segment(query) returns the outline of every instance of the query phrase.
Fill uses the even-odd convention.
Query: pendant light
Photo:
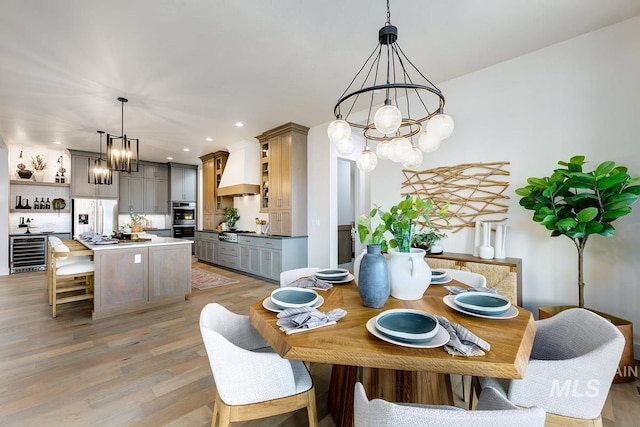
[[[128,138],[124,132],[124,103],[128,102],[128,99],[121,97],[116,98],[121,104],[122,111],[121,132],[121,136],[114,136],[107,133],[107,168],[112,172],[117,171],[129,173],[134,172],[138,172],[139,139]]]
[[[345,147],[353,147],[347,141],[351,138],[352,128],[360,128],[366,140],[377,141],[378,144],[374,153],[366,143],[361,155],[366,157],[361,163],[372,170],[379,158],[399,162],[408,167],[419,167],[422,162],[422,151],[426,152],[433,151],[439,147],[441,141],[450,136],[454,128],[453,119],[444,113],[445,100],[441,91],[421,72],[415,66],[404,53],[397,42],[399,29],[391,24],[390,4],[387,0],[387,19],[385,25],[378,31],[378,44],[340,97],[334,108],[335,119],[328,127],[328,136],[342,155]],[[366,122],[349,120],[349,115],[353,113],[368,110]],[[372,120],[372,110],[377,105],[382,105],[375,113]],[[378,94],[384,95],[384,101],[375,97]],[[412,139],[419,136],[418,147]],[[376,162],[372,162],[371,156],[376,157]]]
[[[96,131],[100,136],[100,146],[99,157],[95,159],[89,158],[88,161],[88,183],[100,185],[111,185],[113,181],[112,171],[107,166],[107,161],[102,159],[102,137],[105,132],[100,130]]]

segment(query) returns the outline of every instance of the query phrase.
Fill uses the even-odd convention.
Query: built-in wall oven
[[[196,219],[196,202],[172,202],[172,231],[173,237],[178,238],[193,239],[195,235]]]

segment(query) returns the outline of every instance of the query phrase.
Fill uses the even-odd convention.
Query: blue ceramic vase
[[[390,294],[390,284],[386,258],[382,255],[380,245],[371,244],[367,246],[367,253],[364,255],[360,264],[359,272],[358,291],[365,307],[378,308],[383,307]]]

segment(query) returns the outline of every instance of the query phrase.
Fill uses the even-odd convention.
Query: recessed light
[[[63,143],[59,141],[53,141],[53,144],[60,145]]]
[[[183,148],[183,151],[188,152],[191,150],[187,148]]]
[[[235,126],[238,127],[242,127],[244,126],[242,122],[239,121],[235,123]]]
[[[213,140],[213,138],[209,137],[205,138],[207,140],[205,141],[212,142]]]
[[[173,160],[173,157],[167,157],[167,160]]]

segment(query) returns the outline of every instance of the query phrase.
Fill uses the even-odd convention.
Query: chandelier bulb
[[[439,113],[433,117],[427,122],[426,129],[427,132],[439,137],[440,140],[443,140],[449,137],[452,133],[454,129],[454,122],[451,116],[443,113]]]
[[[355,145],[352,138],[350,136],[349,138],[340,140],[336,142],[336,149],[339,154],[344,155],[348,155],[352,154],[355,148]]]
[[[328,136],[331,141],[338,143],[351,138],[351,128],[347,121],[340,118],[330,123],[327,130]]]
[[[422,165],[423,159],[423,153],[416,147],[412,146],[410,151],[405,161],[402,162],[403,167],[409,169],[416,169]]]
[[[385,135],[392,135],[399,129],[402,122],[402,115],[400,110],[395,106],[390,104],[386,104],[378,109],[374,117],[374,124],[376,129],[381,133]]]
[[[400,163],[406,160],[408,157],[412,147],[411,142],[406,138],[402,137],[398,137],[391,140],[389,148],[389,159],[395,162]]]
[[[365,172],[371,172],[377,165],[377,157],[375,153],[371,151],[369,147],[365,146],[359,157],[356,162],[359,169]]]
[[[376,153],[378,158],[384,160],[388,160],[389,158],[389,151],[390,145],[389,141],[380,141],[377,146],[376,149]]]
[[[421,134],[418,141],[418,145],[420,149],[424,152],[431,152],[435,151],[439,148],[441,143],[441,139],[428,131]]]

